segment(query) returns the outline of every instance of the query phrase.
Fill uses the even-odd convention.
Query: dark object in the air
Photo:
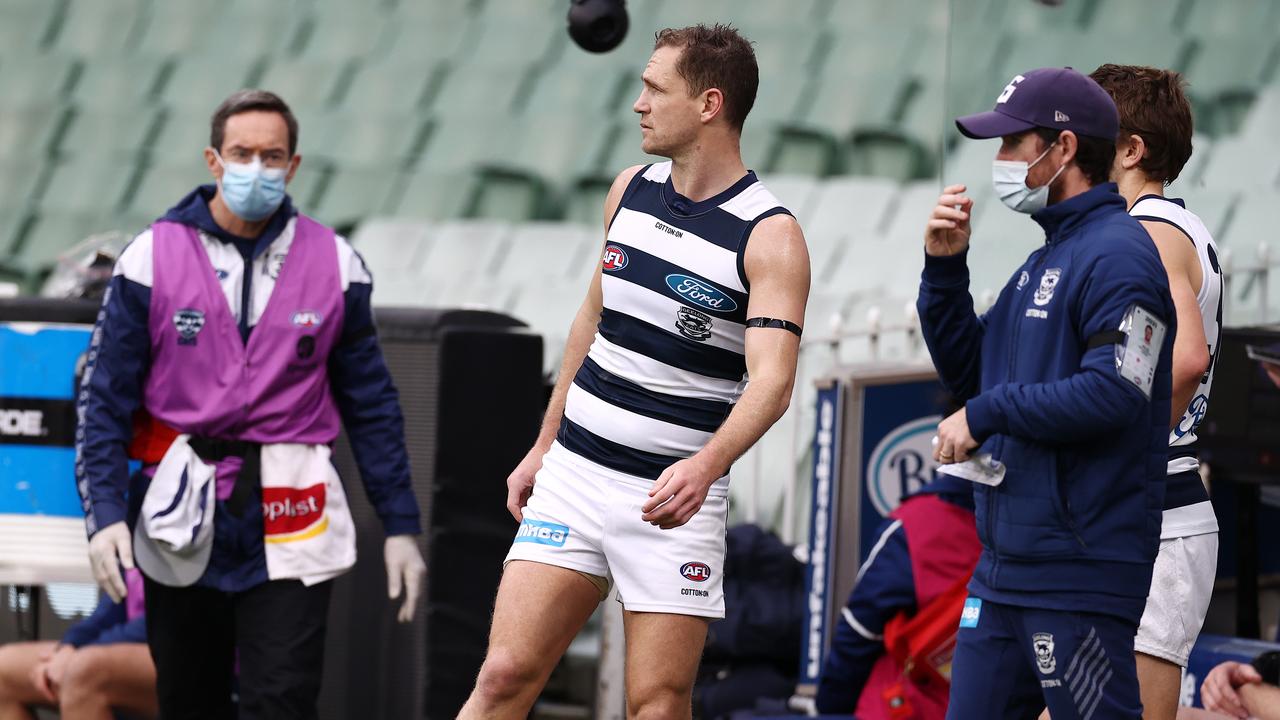
[[[625,38],[629,25],[628,17],[625,6],[625,0],[572,0],[568,16],[568,31],[575,43],[585,50],[594,53],[603,53],[615,49]]]

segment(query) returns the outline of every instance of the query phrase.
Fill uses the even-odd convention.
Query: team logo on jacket
[[[686,562],[680,569],[680,573],[685,579],[696,582],[704,582],[710,579],[711,575],[711,569],[707,564],[700,562]]]
[[[609,272],[616,272],[626,267],[628,263],[628,257],[624,250],[616,245],[610,244],[605,248],[602,261],[602,270]]]
[[[270,256],[266,268],[269,275],[273,280],[277,280],[282,270],[286,257],[286,253],[278,253]]]
[[[734,311],[737,307],[736,302],[723,291],[711,284],[683,274],[670,274],[665,277],[666,283],[670,289],[686,301],[698,306],[715,312],[726,313]]]
[[[291,319],[292,324],[298,327],[305,328],[312,328],[321,324],[323,318],[321,314],[315,311],[307,310],[302,310],[292,314]]]
[[[682,306],[678,309],[676,327],[683,336],[701,342],[711,337],[712,318],[706,314],[694,309]]]
[[[195,309],[186,308],[176,311],[173,317],[173,323],[179,335],[178,345],[195,345],[197,336],[205,324],[205,316],[203,312]]]
[[[1047,268],[1041,278],[1040,284],[1033,297],[1034,304],[1038,306],[1043,306],[1048,304],[1052,300],[1054,293],[1062,272],[1061,268]]]
[[[1015,289],[1019,290],[1023,289],[1029,281],[1029,274],[1027,271],[1023,270],[1020,275]]]
[[[1043,674],[1052,674],[1056,668],[1056,659],[1054,655],[1054,642],[1052,633],[1037,632],[1032,635],[1032,643],[1038,669]]]

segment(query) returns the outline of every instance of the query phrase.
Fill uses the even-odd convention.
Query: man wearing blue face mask
[[[390,597],[404,596],[398,619],[411,621],[425,567],[413,536],[420,532],[419,511],[412,489],[399,402],[377,340],[371,312],[372,281],[360,257],[342,236],[295,210],[285,189],[299,165],[297,123],[288,106],[274,94],[250,89],[233,94],[214,111],[205,159],[216,184],[197,187],[123,250],[99,314],[78,399],[77,482],[86,516],[91,564],[99,584],[116,601],[128,593],[119,569],[137,564],[144,577],[148,644],[155,663],[160,715],[166,719],[231,717],[233,681],[238,677],[239,718],[316,718],[331,581],[355,563],[354,526],[330,454],[341,424],[345,426],[365,487],[387,533],[384,551]],[[129,458],[141,461],[142,471],[128,476]]]
[[[1035,718],[1046,705],[1055,720],[1142,717],[1132,646],[1147,595],[1160,536],[1171,392],[1171,357],[1176,318],[1167,278],[1154,244],[1109,180],[1119,116],[1111,97],[1093,81],[1070,68],[1047,68],[1016,75],[997,97],[995,110],[956,120],[966,137],[1003,139],[992,168],[995,193],[1011,210],[1029,214],[1044,231],[1044,242],[1012,275],[992,308],[981,317],[974,313],[967,262],[973,204],[962,185],[947,186],[928,222],[918,308],[924,337],[943,382],[966,406],[940,423],[934,456],[942,463],[982,462],[975,484],[975,519],[983,549],[971,583],[954,656],[949,719]]]

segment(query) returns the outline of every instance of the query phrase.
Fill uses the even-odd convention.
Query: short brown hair
[[[729,124],[740,131],[754,103],[759,83],[758,68],[752,44],[730,25],[718,24],[710,26],[700,24],[678,29],[667,28],[656,33],[654,50],[664,47],[675,47],[683,49],[675,69],[689,86],[690,93],[696,95],[712,88],[720,89],[724,97],[724,112]]]
[[[296,153],[298,138],[298,123],[289,106],[277,95],[267,91],[250,89],[237,91],[227,98],[217,107],[212,116],[210,142],[211,147],[220,152],[224,141],[227,120],[232,116],[247,112],[256,111],[276,112],[283,117],[289,132],[289,151],[290,157]]]
[[[1074,162],[1088,180],[1090,187],[1108,182],[1116,151],[1116,143],[1100,138],[1076,134],[1077,146]],[[1056,142],[1063,131],[1059,129],[1036,127],[1031,132],[1035,132],[1047,146]]]
[[[1146,146],[1146,153],[1138,165],[1150,179],[1171,183],[1177,178],[1192,153],[1193,120],[1191,106],[1185,94],[1186,79],[1177,71],[1142,66],[1104,64],[1089,75],[1113,97],[1120,116],[1120,142],[1130,135],[1140,135]]]

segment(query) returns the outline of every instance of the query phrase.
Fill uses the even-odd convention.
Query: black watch
[[[1280,685],[1280,651],[1270,651],[1260,654],[1251,661],[1251,665],[1256,669],[1261,676],[1264,682],[1273,685]]]

